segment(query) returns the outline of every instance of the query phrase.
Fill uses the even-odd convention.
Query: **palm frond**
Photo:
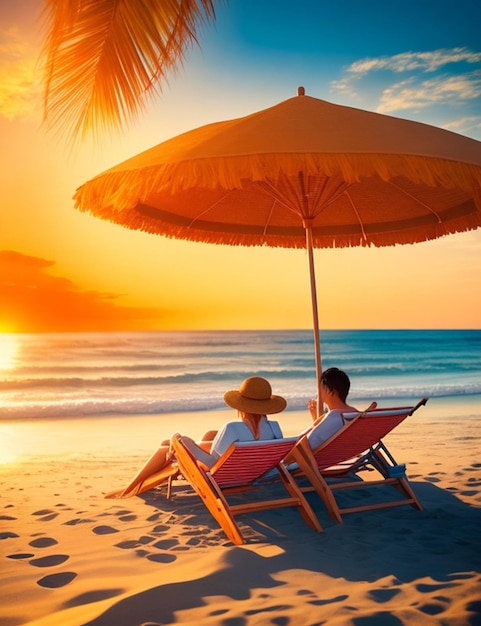
[[[45,0],[44,15],[48,29],[42,53],[44,65],[44,118],[48,126],[64,134],[73,141],[91,131],[98,135],[102,131],[119,129],[124,123],[131,123],[144,110],[147,103],[162,87],[168,73],[177,69],[190,45],[197,42],[197,33],[201,25],[215,18],[214,0]]]

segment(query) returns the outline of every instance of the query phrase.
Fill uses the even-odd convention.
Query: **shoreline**
[[[199,439],[206,430],[220,428],[225,422],[235,420],[237,413],[227,408],[213,411],[191,411],[157,414],[118,414],[48,418],[0,420],[0,464],[22,460],[33,462],[47,458],[52,459],[75,455],[102,455],[110,457],[120,454],[140,455],[149,453],[163,440],[178,432]],[[430,398],[427,404],[419,410],[411,420],[407,420],[403,428],[413,427],[419,423],[452,420],[456,423],[464,419],[481,420],[481,395],[468,395],[446,398]],[[280,423],[284,436],[294,436],[310,424],[310,417],[307,410],[287,410],[273,417]],[[380,406],[396,406],[409,404],[408,400],[398,400],[395,405],[388,400],[379,401]],[[368,404],[357,402],[357,406],[361,408]]]

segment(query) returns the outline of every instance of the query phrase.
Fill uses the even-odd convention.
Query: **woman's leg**
[[[202,437],[201,441],[196,442],[199,447],[209,454],[211,449],[213,440],[217,434],[218,430],[208,430]]]
[[[126,488],[121,491],[111,493],[106,496],[111,498],[115,497],[120,498],[133,496],[153,487],[152,480],[147,480],[160,472],[165,471],[166,475],[166,479],[171,475],[172,464],[170,450],[170,445],[162,445],[157,449],[137,473]],[[158,485],[164,479],[161,473],[158,477]],[[143,482],[147,482],[146,486]]]
[[[217,430],[209,430],[204,435],[203,434],[202,441],[213,441],[218,432]]]
[[[162,482],[178,470],[173,467],[170,446],[170,440],[163,440],[160,446],[141,468],[125,489],[107,494],[106,498],[122,498],[131,497],[143,492]],[[189,440],[189,445],[192,449],[194,455],[207,465],[210,466],[217,460],[209,454],[212,442],[217,433],[216,429],[205,432],[201,441],[196,444],[192,439],[185,437],[182,439]]]

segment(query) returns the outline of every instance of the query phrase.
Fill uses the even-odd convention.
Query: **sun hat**
[[[231,407],[247,413],[252,413],[265,415],[278,413],[285,409],[287,402],[283,397],[277,395],[273,395],[270,383],[265,379],[261,377],[250,377],[245,379],[238,390],[233,390],[227,391],[224,395],[224,401]]]

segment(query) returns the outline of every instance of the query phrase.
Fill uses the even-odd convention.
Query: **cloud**
[[[481,130],[481,115],[479,116],[468,116],[457,119],[445,124],[444,128],[460,133],[464,133],[469,134],[469,133],[477,130]]]
[[[450,104],[454,101],[458,103],[462,101],[474,100],[481,97],[481,70],[469,74],[459,75],[444,75],[420,82],[415,78],[411,78],[392,85],[383,90],[377,112],[386,113],[397,110],[418,109],[437,104]]]
[[[481,52],[473,52],[465,48],[455,48],[453,49],[443,49],[427,52],[408,52],[395,55],[390,57],[370,58],[357,61],[350,65],[347,70],[347,74],[353,77],[360,77],[370,72],[377,70],[387,70],[398,73],[416,70],[420,70],[426,72],[433,72],[448,64],[464,62],[470,64],[481,63]]]
[[[463,47],[422,52],[406,52],[388,57],[366,58],[358,60],[347,67],[342,77],[331,84],[332,89],[350,99],[368,101],[370,109],[382,113],[391,113],[397,111],[417,111],[428,110],[431,117],[435,106],[438,125],[475,136],[479,134],[481,117],[478,112],[481,108],[481,52],[472,51]]]
[[[36,48],[23,39],[16,28],[12,27],[7,29],[0,29],[0,115],[10,120],[18,118],[23,119],[27,118],[38,119],[41,94],[41,83],[38,76],[37,57]]]
[[[123,330],[149,327],[148,322],[162,319],[162,312],[158,309],[123,306],[117,302],[119,295],[85,290],[77,286],[69,279],[52,275],[48,273],[55,264],[53,261],[25,255],[14,251],[0,251],[0,331],[37,332],[63,332]]]

